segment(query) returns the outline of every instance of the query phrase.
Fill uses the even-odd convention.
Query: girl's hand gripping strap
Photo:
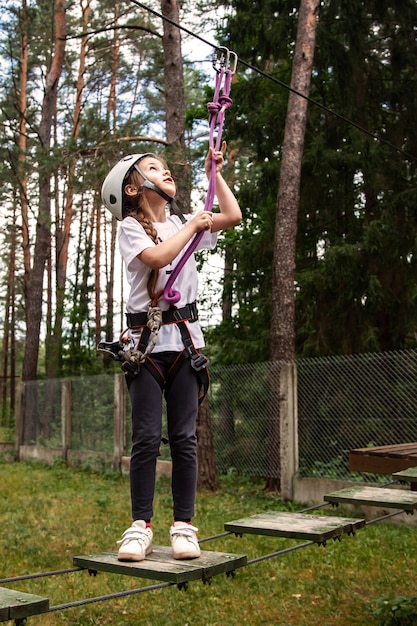
[[[232,76],[235,72],[237,67],[237,55],[224,47],[220,47],[216,52],[213,61],[213,66],[216,71],[216,77],[214,95],[213,101],[207,104],[209,115],[209,147],[213,148],[213,152],[219,151],[221,146],[221,139],[223,128],[225,113],[232,105],[232,101],[230,97],[230,92]],[[163,292],[164,299],[170,304],[174,304],[180,300],[181,294],[172,288],[173,284],[187,261],[191,255],[195,250],[204,234],[204,230],[196,234],[181,258],[170,275]],[[213,154],[210,175],[204,210],[211,211],[213,206],[216,189],[216,161]],[[218,124],[217,138],[215,143],[214,138],[215,128]],[[231,66],[231,56],[233,60]]]

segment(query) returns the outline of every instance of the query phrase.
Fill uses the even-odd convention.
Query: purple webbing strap
[[[209,147],[213,147],[214,151],[219,151],[221,146],[221,140],[226,110],[231,107],[232,101],[229,95],[230,93],[231,81],[233,72],[229,69],[221,67],[216,76],[214,95],[213,101],[207,104],[210,118],[209,123]],[[163,296],[166,301],[170,304],[174,304],[180,300],[181,296],[179,291],[172,289],[173,284],[191,255],[196,249],[204,234],[204,230],[196,234],[179,261],[171,273],[164,289]],[[214,156],[212,156],[212,163],[204,210],[211,211],[213,206],[216,189],[216,161]],[[214,134],[216,123],[218,127],[216,142],[214,142]],[[223,84],[223,92],[219,92]]]

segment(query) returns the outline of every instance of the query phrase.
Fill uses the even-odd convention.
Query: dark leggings
[[[198,410],[198,398],[199,382],[188,358],[181,361],[182,365],[176,372],[175,377],[166,389],[162,389],[158,381],[148,368],[142,366],[139,374],[129,381],[129,390],[132,412],[132,446],[130,468],[130,482],[132,513],[133,520],[150,520],[153,516],[153,506],[156,472],[156,461],[159,454],[162,432],[162,398],[164,391],[166,397],[168,434],[172,463],[172,480],[173,514],[175,520],[187,520],[193,518],[197,479],[196,421]],[[179,355],[175,352],[152,353],[152,360],[166,381],[172,366]]]

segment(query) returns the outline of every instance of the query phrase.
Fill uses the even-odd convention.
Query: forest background
[[[125,153],[155,151],[164,155],[181,182],[179,200],[184,210],[192,210],[204,202],[203,159],[208,147],[207,103],[213,96],[212,46],[205,34],[215,32],[217,45],[225,45],[240,57],[232,88],[233,106],[226,116],[225,135],[229,147],[225,176],[237,195],[244,215],[240,226],[222,235],[219,248],[224,264],[223,281],[210,283],[210,256],[199,257],[207,279],[200,300],[201,309],[215,302],[222,319],[207,329],[207,351],[213,363],[226,364],[265,361],[276,357],[273,346],[272,293],[276,280],[276,260],[294,269],[293,351],[297,357],[360,353],[414,347],[417,317],[416,238],[417,206],[416,181],[417,1],[323,0],[316,13],[314,54],[304,136],[298,202],[292,216],[296,223],[294,256],[284,245],[277,251],[275,238],[280,176],[298,22],[300,2],[272,0],[197,3],[147,2],[146,7],[175,17],[189,32],[181,32],[134,0],[11,0],[1,9],[0,130],[1,257],[0,298],[3,333],[1,344],[1,393],[5,400],[16,376],[25,380],[94,374],[114,368],[112,363],[97,358],[96,345],[101,338],[112,339],[123,329],[124,299],[122,271],[117,262],[116,223],[101,204],[100,188],[108,169]],[[178,58],[180,34],[184,52]]]

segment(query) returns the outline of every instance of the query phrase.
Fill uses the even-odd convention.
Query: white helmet
[[[143,153],[141,154],[134,154],[123,157],[111,170],[108,174],[103,183],[101,192],[103,202],[108,210],[119,220],[123,220],[123,190],[125,178],[138,161],[147,156],[156,156],[151,153]]]

